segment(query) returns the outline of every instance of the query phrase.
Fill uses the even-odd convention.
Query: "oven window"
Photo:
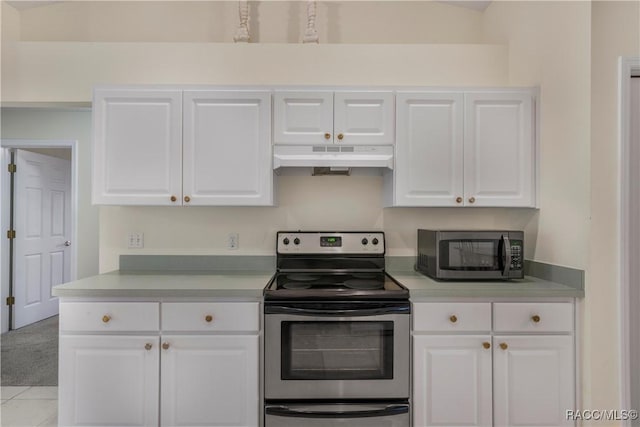
[[[282,328],[281,376],[283,380],[324,380],[393,379],[393,321],[285,321],[280,324]]]
[[[499,240],[445,240],[440,242],[440,269],[447,270],[500,271],[501,269],[499,265],[500,261],[500,255]]]

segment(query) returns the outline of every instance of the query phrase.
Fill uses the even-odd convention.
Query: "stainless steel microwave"
[[[474,280],[519,279],[524,277],[524,233],[520,231],[451,231],[418,229],[418,254],[416,268],[430,277],[441,280]]]

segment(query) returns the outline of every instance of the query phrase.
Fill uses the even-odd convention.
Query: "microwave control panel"
[[[520,240],[511,240],[511,261],[510,270],[523,270],[523,242]]]

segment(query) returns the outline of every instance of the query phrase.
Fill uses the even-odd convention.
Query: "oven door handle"
[[[283,405],[272,406],[268,406],[264,409],[267,415],[273,415],[287,417],[314,418],[355,418],[376,417],[391,416],[409,413],[409,408],[407,404],[392,404],[386,405],[380,409],[361,410],[351,411],[327,411],[305,410],[296,410]]]
[[[373,316],[391,314],[406,314],[410,313],[410,305],[399,306],[354,309],[322,309],[300,308],[278,305],[269,304],[268,306],[265,306],[265,314],[287,314],[305,316],[320,316],[343,317],[356,317]]]

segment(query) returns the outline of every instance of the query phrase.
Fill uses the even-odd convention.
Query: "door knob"
[[[65,241],[64,244],[66,246],[71,246],[71,241]]]

